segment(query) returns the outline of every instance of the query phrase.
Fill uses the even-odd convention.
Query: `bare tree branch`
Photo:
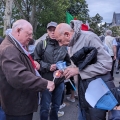
[[[17,0],[14,0],[14,3],[17,7],[23,17],[23,19],[26,19],[27,20],[26,16],[22,9],[20,8],[22,8],[18,2]]]

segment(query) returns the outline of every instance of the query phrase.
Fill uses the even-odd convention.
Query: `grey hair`
[[[26,25],[30,24],[32,26],[27,20],[21,19],[19,20],[17,20],[17,21],[13,23],[12,29],[17,28],[21,28]]]
[[[107,30],[106,33],[106,35],[112,35],[112,31],[111,30]]]
[[[17,21],[13,23],[12,29],[18,28],[22,28],[22,26],[20,22],[18,21]]]

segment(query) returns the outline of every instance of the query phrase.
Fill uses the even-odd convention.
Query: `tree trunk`
[[[3,37],[5,35],[5,31],[9,28],[11,28],[11,22],[12,8],[13,0],[6,0],[5,12],[4,19],[4,24]]]
[[[36,8],[36,1],[34,0],[32,6],[31,14],[30,19],[30,23],[32,24],[33,28],[33,32],[35,33],[36,32],[37,24],[38,24],[36,16],[36,11],[37,13]]]

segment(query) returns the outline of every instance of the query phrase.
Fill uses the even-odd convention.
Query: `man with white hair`
[[[108,48],[109,52],[110,56],[111,56],[113,61],[112,65],[111,74],[113,77],[114,66],[116,58],[116,49],[117,43],[115,38],[113,37],[112,36],[112,31],[111,30],[107,30],[106,32],[105,43],[109,49]]]
[[[0,96],[1,106],[3,109],[6,115],[6,120],[32,120],[33,112],[37,111],[38,105],[38,93],[39,91],[43,91],[47,89],[51,92],[54,88],[54,82],[46,80],[39,75],[36,69],[40,67],[38,63],[33,61],[29,54],[25,49],[25,48],[31,40],[33,36],[33,30],[32,26],[28,21],[21,19],[19,20],[18,20],[13,24],[11,33],[8,34],[3,41],[0,47]]]

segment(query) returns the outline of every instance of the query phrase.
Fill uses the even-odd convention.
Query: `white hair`
[[[112,31],[110,30],[106,30],[106,35],[112,35]]]

